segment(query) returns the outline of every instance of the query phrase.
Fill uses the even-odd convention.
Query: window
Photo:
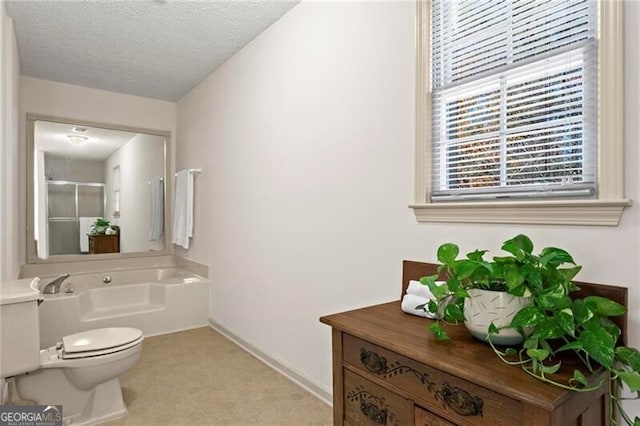
[[[112,215],[115,219],[120,217],[120,212],[121,208],[120,203],[121,197],[120,186],[121,182],[120,177],[120,165],[116,165],[118,166],[113,167],[112,176],[113,184],[112,182],[113,198],[113,211]]]
[[[418,2],[417,107],[417,176],[415,212],[419,221],[594,224],[617,225],[624,206],[631,204],[622,195],[622,157],[621,18],[620,2],[604,2],[600,5],[594,0],[535,1],[531,0],[447,1]]]

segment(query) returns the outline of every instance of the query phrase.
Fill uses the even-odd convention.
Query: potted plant
[[[91,234],[105,234],[108,228],[109,230],[110,227],[110,222],[106,220],[103,218],[97,218],[94,222],[91,227]]]
[[[569,297],[578,288],[572,281],[581,269],[566,250],[553,247],[544,248],[539,254],[533,254],[533,244],[527,236],[519,235],[503,243],[502,248],[507,254],[488,261],[484,259],[487,250],[476,250],[459,259],[459,247],[451,243],[441,245],[438,250],[439,274],[421,278],[421,282],[429,287],[435,298],[423,307],[430,312],[441,316],[429,327],[438,339],[449,339],[443,324],[470,320],[469,308],[477,297],[477,290],[499,291],[526,300],[513,314],[508,323],[489,323],[483,335],[474,335],[486,339],[500,359],[510,365],[520,365],[525,372],[545,382],[574,391],[589,391],[599,388],[603,383],[590,384],[580,367],[574,370],[572,379],[567,383],[556,381],[553,376],[562,366],[558,354],[572,350],[581,361],[583,371],[593,372],[600,366],[608,371],[611,379],[609,386],[612,405],[616,406],[627,425],[640,426],[640,418],[631,419],[622,408],[620,393],[625,388],[640,399],[640,352],[635,348],[617,345],[621,329],[608,317],[623,315],[626,308],[612,300],[597,296],[589,296],[582,299]],[[510,330],[519,334],[523,345],[504,349],[496,346],[503,343],[498,338],[502,330]],[[436,282],[439,276],[447,277],[443,283]],[[615,425],[617,421],[612,418],[611,423]]]

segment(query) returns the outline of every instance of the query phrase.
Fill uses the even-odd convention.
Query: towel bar
[[[200,173],[204,170],[201,168],[193,168],[191,169],[187,169],[189,172],[194,173]],[[177,176],[177,173],[175,173],[174,176]]]

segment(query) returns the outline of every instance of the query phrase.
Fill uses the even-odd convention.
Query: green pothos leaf
[[[555,306],[553,297],[545,294],[539,294],[537,297],[536,302],[538,306],[539,306],[541,310],[548,310],[553,309],[554,305]]]
[[[438,322],[431,324],[429,327],[430,329],[438,340],[449,340],[449,336],[448,335],[441,326]]]
[[[526,297],[525,294],[527,292],[527,288],[524,284],[510,289],[509,292],[514,295],[517,296],[522,297]]]
[[[512,254],[521,261],[523,260],[526,254],[531,254],[533,250],[533,244],[529,237],[523,234],[520,234],[507,241],[503,244],[502,249]]]
[[[453,304],[448,304],[445,308],[445,318],[450,319],[448,320],[464,321],[464,315],[462,310],[459,305]]]
[[[633,393],[640,391],[640,373],[636,372],[619,372],[618,375],[619,377],[629,389]]]
[[[565,335],[564,330],[553,320],[549,318],[544,317],[535,324],[535,328],[534,335],[542,339],[554,339],[559,338]]]
[[[509,356],[513,356],[517,355],[518,351],[515,348],[509,347],[505,349],[505,355]]]
[[[455,260],[459,253],[459,248],[456,244],[450,243],[446,243],[441,245],[438,249],[437,254],[438,260],[442,263],[448,265],[452,265],[455,261]]]
[[[583,373],[579,370],[575,369],[574,372],[572,380],[575,381],[584,386],[588,386],[588,383],[586,378]]]
[[[477,262],[469,260],[461,260],[456,262],[455,270],[456,268],[456,274],[461,280],[470,277],[474,273],[478,266]]]
[[[540,367],[541,371],[547,374],[552,374],[556,373],[559,369],[561,365],[561,364],[559,361],[558,363],[550,366],[542,365]]]
[[[431,300],[427,303],[427,310],[432,314],[437,315],[438,313],[438,305],[435,301]]]
[[[626,311],[625,307],[618,303],[606,298],[597,296],[589,296],[585,298],[584,297],[584,301],[593,311],[602,316],[618,316],[623,315]]]
[[[572,309],[574,314],[575,321],[578,326],[582,325],[590,320],[594,317],[594,313],[585,302],[581,299],[574,300]]]
[[[463,299],[467,297],[470,297],[469,293],[464,288],[460,287],[458,287],[453,293],[456,299]]]
[[[547,252],[545,255],[545,248],[541,253],[540,259],[540,263],[542,266],[546,266],[549,262],[557,256],[557,253],[553,252]]]
[[[448,290],[446,285],[439,285],[434,282],[436,281],[432,282],[428,282],[427,284],[429,288],[429,289],[433,295],[437,300],[440,300],[447,295]]]
[[[491,334],[495,334],[499,333],[499,329],[497,328],[493,322],[491,322],[489,327],[488,329],[488,333]]]
[[[507,286],[510,290],[514,289],[518,287],[524,283],[525,279],[524,275],[521,273],[520,269],[517,265],[513,264],[506,264],[503,269],[504,277]]]
[[[551,346],[547,340],[548,339],[540,339],[539,342],[539,346],[547,350],[551,353],[555,353],[554,352]]]
[[[554,298],[553,302],[556,308],[557,309],[562,310],[567,309],[571,309],[573,302],[569,296],[565,295],[562,296],[558,298]],[[573,312],[571,314],[573,317]]]
[[[616,348],[616,354],[619,360],[630,367],[635,371],[640,372],[640,351],[635,348],[621,346]]]
[[[573,266],[575,267],[567,268],[561,268],[557,269],[558,273],[562,276],[565,281],[570,281],[579,273],[582,268],[581,266]]]
[[[527,349],[526,353],[531,359],[539,361],[542,361],[547,358],[550,354],[548,350],[544,349]]]
[[[523,308],[514,316],[511,322],[511,327],[517,328],[522,327],[526,327],[535,325],[544,318],[544,314],[539,309],[532,305]]]
[[[477,250],[476,248],[476,250],[467,254],[467,258],[473,261],[480,262],[484,261],[483,260],[483,256],[487,253],[487,250]]]
[[[523,271],[525,272],[527,285],[532,288],[537,289],[537,291],[541,291],[543,284],[543,280],[540,271],[534,268],[527,265],[523,265]]]
[[[584,349],[581,342],[576,340],[577,341],[573,341],[569,342],[557,349],[557,352],[559,352],[567,350],[582,350]]]
[[[534,337],[529,337],[531,338],[528,338],[524,341],[523,346],[526,349],[533,349],[538,347],[538,339]]]
[[[555,316],[556,321],[561,328],[570,336],[575,337],[575,324],[572,309],[566,308],[557,313],[556,318]]]
[[[589,355],[592,358],[601,365],[607,368],[612,368],[614,357],[615,340],[608,331],[601,329],[593,328],[582,331],[579,337],[579,341],[581,342],[584,349]]]
[[[419,279],[419,281],[422,285],[426,285],[427,286],[432,283],[436,283],[435,282],[438,278],[438,274],[433,274],[435,275],[424,276]]]
[[[533,373],[537,373],[539,369],[539,366],[540,364],[538,360],[534,358],[532,358],[531,361],[531,368]]]
[[[492,274],[494,273],[494,268],[493,264],[490,263],[485,261],[481,261],[478,265],[482,267],[488,272]]]
[[[553,266],[558,266],[564,263],[568,263],[575,264],[574,260],[569,253],[562,249],[554,247],[546,247],[541,251],[542,259],[544,259],[545,263],[549,263]]]

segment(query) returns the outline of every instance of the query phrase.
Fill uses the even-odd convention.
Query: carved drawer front
[[[415,407],[415,426],[455,426],[454,424],[434,414],[420,408],[421,407]]]
[[[345,362],[369,375],[376,377],[392,385],[397,389],[407,393],[419,405],[455,424],[492,426],[503,425],[511,426],[520,423],[522,407],[519,402],[482,387],[430,367],[352,336],[345,334],[343,341],[343,357]]]
[[[404,426],[413,424],[413,414],[414,406],[412,402],[368,381],[357,374],[344,369],[344,390],[345,424],[356,426]]]

